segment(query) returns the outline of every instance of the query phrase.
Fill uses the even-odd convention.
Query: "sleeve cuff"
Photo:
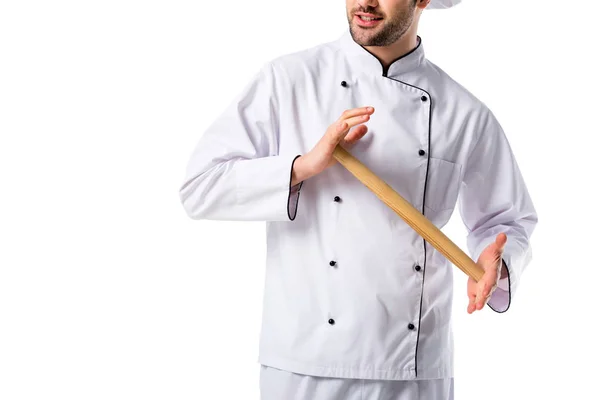
[[[300,190],[304,182],[302,181],[293,186],[291,185],[292,181],[293,171],[293,166],[295,162],[301,155],[297,155],[293,160],[290,170],[289,186],[288,201],[288,217],[290,221],[294,220],[296,216],[299,198],[300,194]]]
[[[498,313],[504,313],[509,309],[511,301],[511,293],[510,286],[511,272],[510,268],[503,259],[503,268],[506,267],[508,273],[507,277],[499,280],[497,287],[489,298],[487,305],[494,311]]]
[[[298,199],[300,184],[297,191],[291,186],[290,155],[278,155],[254,159],[240,160],[235,163],[236,197],[237,210],[240,215],[240,219],[257,221],[288,221],[296,216],[290,214],[289,204],[293,203],[294,214]]]

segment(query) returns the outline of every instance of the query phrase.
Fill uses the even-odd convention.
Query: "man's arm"
[[[180,200],[188,216],[193,219],[271,221],[291,221],[295,217],[303,180],[293,179],[296,162],[300,154],[279,154],[279,116],[276,82],[272,64],[267,62],[227,108],[209,127],[201,137],[190,157],[183,182],[179,190]]]
[[[538,220],[537,214],[529,194],[524,180],[505,134],[494,115],[486,108],[480,123],[479,135],[470,152],[459,196],[459,208],[462,219],[468,231],[467,244],[470,254],[474,260],[478,260],[480,255],[486,247],[495,241],[497,235],[502,232],[507,235],[507,241],[502,255],[503,265],[502,272],[498,286],[489,299],[488,304],[495,312],[506,312],[518,286],[521,275],[532,258],[530,239]]]

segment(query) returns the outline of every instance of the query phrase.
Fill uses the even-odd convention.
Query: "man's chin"
[[[355,41],[359,44],[363,46],[369,46],[373,41],[373,39],[376,35],[376,31],[373,29],[364,29],[360,27],[354,28],[353,26],[352,31],[352,35]]]

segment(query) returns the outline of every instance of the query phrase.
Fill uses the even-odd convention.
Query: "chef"
[[[537,223],[537,215],[525,183],[501,125],[489,108],[425,57],[425,45],[416,28],[424,9],[453,7],[460,0],[346,0],[349,29],[333,41],[273,59],[264,65],[217,119],[205,131],[191,155],[180,191],[180,200],[189,218],[201,220],[265,221],[267,246],[265,293],[259,352],[261,398],[265,400],[320,399],[453,399],[453,338],[452,333],[453,265],[331,156],[338,142],[441,229],[449,221],[456,204],[468,232],[467,241],[469,255],[486,271],[481,281],[468,280],[468,313],[483,309],[484,305],[499,313],[507,311],[516,294],[522,272],[531,260],[530,238]]]

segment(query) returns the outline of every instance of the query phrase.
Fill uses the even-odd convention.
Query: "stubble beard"
[[[383,27],[378,27],[375,29],[367,29],[357,26],[353,22],[354,16],[354,12],[363,10],[355,10],[347,16],[350,27],[350,33],[355,42],[363,46],[387,46],[392,44],[401,38],[408,30],[411,26],[413,21],[415,6],[411,1],[411,5],[406,9],[401,11],[388,21],[384,23]],[[368,8],[363,12],[377,14],[372,8]]]

